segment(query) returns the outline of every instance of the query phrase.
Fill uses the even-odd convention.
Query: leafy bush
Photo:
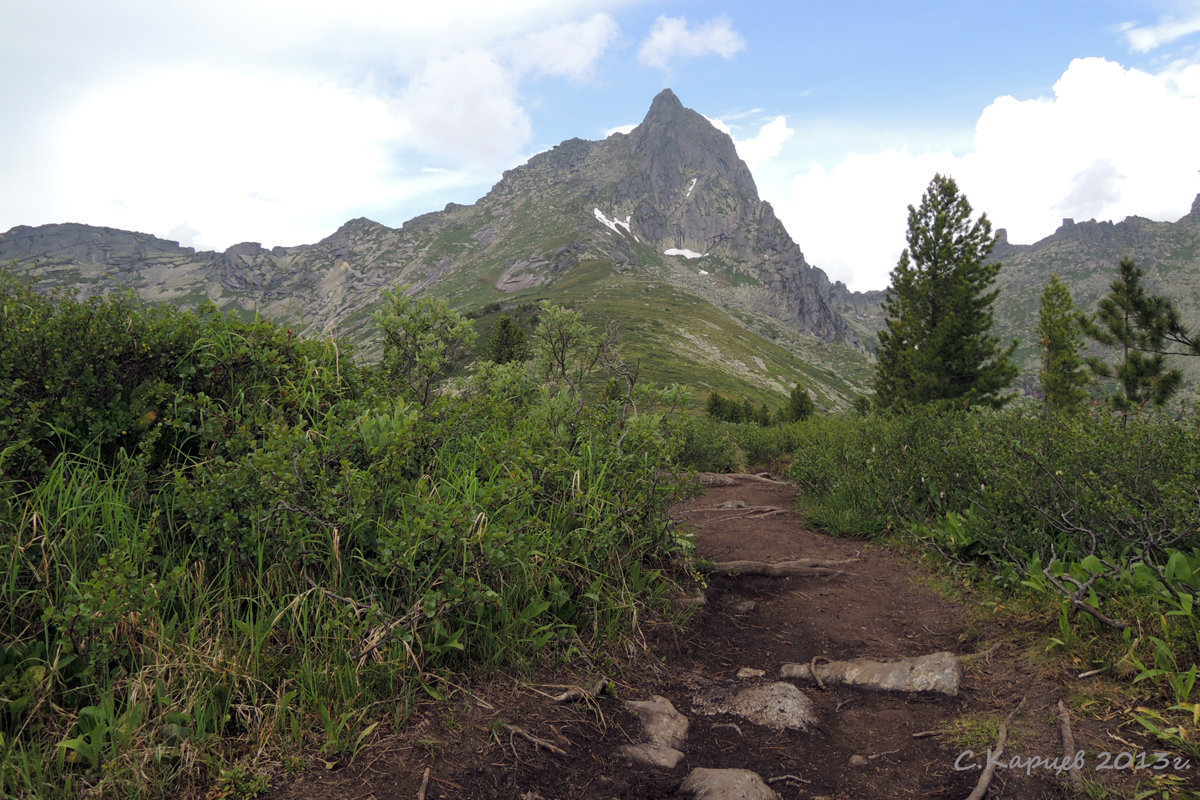
[[[682,443],[678,457],[680,465],[701,471],[714,472],[732,472],[738,470],[738,459],[735,445],[728,432],[728,426],[723,425],[712,419],[692,416],[686,419],[682,425]]]

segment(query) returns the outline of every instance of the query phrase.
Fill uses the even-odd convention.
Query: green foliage
[[[1120,263],[1117,277],[1111,285],[1110,293],[1101,300],[1095,320],[1086,321],[1087,334],[1103,345],[1119,348],[1120,353],[1117,365],[1110,365],[1098,359],[1091,359],[1091,365],[1097,376],[1116,379],[1120,391],[1110,396],[1110,402],[1114,410],[1124,413],[1140,410],[1148,404],[1161,407],[1166,404],[1182,385],[1182,373],[1175,369],[1167,370],[1165,349],[1169,338],[1187,335],[1172,304],[1166,297],[1150,295],[1142,284],[1144,272],[1126,257]]]
[[[384,293],[385,306],[374,316],[383,340],[383,351],[379,372],[386,388],[393,393],[401,393],[426,407],[431,403],[438,385],[452,370],[457,360],[474,342],[475,334],[469,320],[451,310],[447,301],[428,297],[414,300],[402,290]]]
[[[706,411],[709,417],[715,420],[730,423],[751,423],[762,426],[768,426],[774,423],[770,410],[765,403],[756,408],[749,399],[745,399],[740,403],[713,392],[709,396],[706,402]]]
[[[506,314],[500,316],[492,335],[486,342],[483,350],[482,357],[497,364],[504,364],[513,361],[523,361],[529,357],[529,347],[523,328],[510,316]]]
[[[783,422],[795,422],[805,420],[815,412],[815,405],[807,389],[797,382],[789,396],[789,401],[780,416]]]
[[[714,472],[733,472],[739,468],[736,447],[727,429],[714,419],[693,416],[685,419],[682,425],[682,442],[678,458],[680,465],[701,471]]]
[[[443,674],[498,665],[520,667],[632,636],[641,608],[662,602],[690,552],[664,513],[686,490],[679,467],[681,390],[644,388],[614,348],[568,311],[546,307],[552,330],[537,357],[551,383],[540,384],[527,364],[485,362],[450,389],[446,375],[470,337],[469,324],[440,304],[393,295],[378,321],[389,334],[384,359],[375,369],[348,364],[334,342],[305,342],[270,324],[241,323],[210,308],[193,315],[116,299],[45,298],[8,283],[3,288],[0,470],[0,794],[13,797],[160,796],[182,790],[251,796],[266,787],[257,759],[315,738],[329,753],[352,756],[370,737],[377,711],[402,713],[418,692],[444,696]],[[598,369],[617,378],[599,397],[583,392],[585,378]]]
[[[994,406],[1004,404],[999,394],[1018,374],[1010,359],[1017,342],[1001,350],[990,333],[997,290],[991,288],[1001,266],[997,263],[984,263],[994,244],[986,214],[971,222],[972,207],[951,178],[936,175],[924,194],[919,209],[909,205],[907,246],[891,276],[892,281],[883,305],[888,320],[879,334],[878,364],[874,388],[877,403],[885,409],[945,401]]]
[[[1085,362],[1081,354],[1084,345],[1083,330],[1084,323],[1075,307],[1070,291],[1054,274],[1043,291],[1037,331],[1040,339],[1042,367],[1039,378],[1045,397],[1045,407],[1050,412],[1074,413],[1080,410],[1087,397],[1085,389],[1089,379]]]

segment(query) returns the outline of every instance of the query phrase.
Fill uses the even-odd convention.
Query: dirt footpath
[[[712,577],[691,625],[678,637],[665,626],[644,625],[645,645],[608,664],[579,663],[573,675],[543,675],[544,683],[499,679],[461,694],[453,705],[413,718],[398,733],[384,737],[347,764],[317,765],[273,781],[273,798],[330,797],[354,800],[497,798],[529,800],[772,797],[740,789],[696,795],[690,775],[695,768],[749,770],[777,798],[967,798],[978,783],[1000,719],[1012,716],[1005,758],[1062,758],[1057,702],[1068,697],[1050,674],[1028,670],[1028,659],[995,629],[971,623],[965,610],[934,592],[923,569],[888,548],[813,534],[793,511],[795,488],[749,476],[721,480],[675,510],[680,522],[695,534],[698,555],[713,562],[748,561],[801,566],[793,576],[753,575],[750,568]],[[941,651],[965,657],[957,696],[917,691],[883,691],[826,681],[786,680],[816,721],[796,728],[772,723],[793,696],[755,718],[725,711],[743,689],[777,687],[785,663],[821,667],[827,661],[913,657]],[[654,738],[628,702],[657,698],[666,699],[687,731],[664,748],[678,754],[671,766],[647,766],[620,749]],[[1040,766],[1030,770],[997,769],[986,796],[1022,799],[1074,797],[1064,775]],[[559,703],[553,698],[572,686],[586,686],[600,674],[612,681],[611,690],[593,699]],[[1089,732],[1078,728],[1082,748]]]

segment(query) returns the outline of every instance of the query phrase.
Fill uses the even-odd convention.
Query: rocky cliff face
[[[1107,294],[1121,260],[1128,256],[1146,271],[1145,284],[1150,291],[1171,297],[1187,324],[1200,328],[1200,195],[1196,196],[1189,213],[1175,222],[1160,222],[1133,215],[1120,222],[1065,220],[1055,233],[1031,245],[1013,245],[1002,239],[991,256],[1003,264],[996,283],[1001,290],[996,306],[996,332],[1005,340],[1017,338],[1021,343],[1017,356],[1023,371],[1021,382],[1028,389],[1035,389],[1039,355],[1035,331],[1040,307],[1040,296],[1051,275],[1056,274],[1070,287],[1077,307],[1088,313],[1096,311],[1100,298]],[[1176,359],[1177,365],[1187,370],[1193,379],[1200,378],[1200,365],[1191,363],[1198,359]]]

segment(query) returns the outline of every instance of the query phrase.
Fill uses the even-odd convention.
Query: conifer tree
[[[813,414],[815,410],[815,405],[808,391],[801,384],[797,383],[789,395],[789,401],[782,414],[783,419],[788,422],[804,420]]]
[[[518,323],[513,320],[511,316],[506,314],[499,317],[495,330],[485,345],[483,353],[483,357],[498,364],[504,364],[513,361],[524,360],[529,357],[529,349],[525,333]]]
[[[1017,342],[1001,350],[991,332],[994,302],[999,290],[991,288],[1001,265],[984,262],[995,244],[986,214],[971,222],[972,208],[952,178],[935,175],[925,192],[918,208],[909,205],[907,245],[894,271],[883,307],[888,317],[885,328],[879,332],[878,362],[874,388],[876,401],[884,409],[945,400],[961,400],[966,403],[999,406],[1006,402],[999,394],[1018,374],[1010,359]]]
[[[1083,322],[1068,288],[1053,274],[1042,295],[1038,327],[1041,349],[1041,368],[1039,378],[1045,397],[1046,411],[1069,413],[1079,410],[1087,396],[1084,388],[1089,380],[1086,362],[1081,354],[1085,343]]]
[[[1101,300],[1096,318],[1085,323],[1087,334],[1101,344],[1120,348],[1119,362],[1112,366],[1099,359],[1090,359],[1089,363],[1098,376],[1116,379],[1120,391],[1109,397],[1112,407],[1126,415],[1147,405],[1162,406],[1178,391],[1182,383],[1182,375],[1178,370],[1166,368],[1167,342],[1190,343],[1195,353],[1194,340],[1190,340],[1172,303],[1166,297],[1150,295],[1142,284],[1143,271],[1128,256],[1120,262],[1117,279],[1111,284],[1110,293]]]

